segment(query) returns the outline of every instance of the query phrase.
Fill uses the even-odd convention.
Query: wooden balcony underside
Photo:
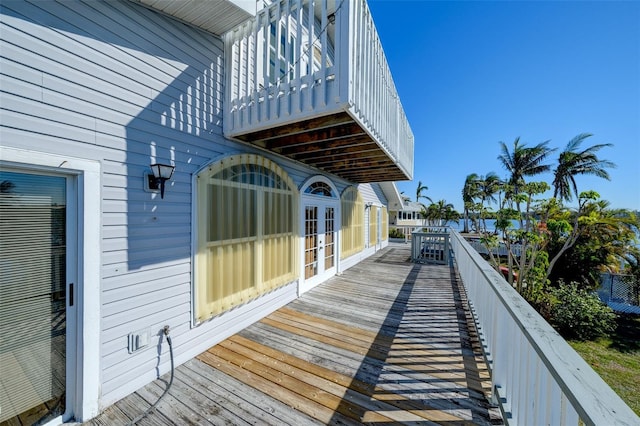
[[[139,424],[347,424],[503,424],[498,410],[488,403],[489,376],[466,304],[464,291],[455,270],[443,265],[419,265],[408,263],[409,249],[405,244],[390,247],[304,295],[299,299],[177,368],[173,387],[154,413]],[[95,425],[125,423],[155,402],[166,386],[162,380],[158,380],[117,403],[91,423]]]
[[[253,144],[357,183],[407,180],[407,176],[371,136],[346,112],[334,114],[236,136],[237,139]]]

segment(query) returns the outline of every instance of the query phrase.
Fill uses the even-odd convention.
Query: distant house
[[[426,209],[425,205],[421,203],[411,201],[407,196],[401,196],[401,203],[391,204],[389,206],[389,218],[390,226],[402,232],[405,236],[409,236],[414,231],[426,225],[426,221],[422,214]]]
[[[390,219],[392,224],[400,226],[419,226],[424,225],[424,219],[422,215],[422,211],[426,210],[424,204],[417,202],[413,202],[406,198],[404,198],[402,203],[399,208],[390,210]]]
[[[169,370],[169,356],[160,331],[168,324],[178,365],[387,245],[389,204],[402,202],[392,181],[412,179],[414,139],[401,105],[365,0],[276,2],[256,11],[241,8],[243,2],[184,0],[176,3],[145,0],[103,2],[72,0],[62,2],[6,0],[1,5],[0,180],[0,422],[28,412],[59,421],[85,420]],[[154,179],[150,165],[170,165],[168,181]]]

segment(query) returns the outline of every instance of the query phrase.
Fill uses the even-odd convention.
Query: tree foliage
[[[425,209],[421,210],[421,216],[428,221],[428,225],[435,226],[445,226],[450,222],[454,222],[458,223],[461,215],[455,210],[453,204],[445,202],[447,200],[439,200],[438,202],[432,203]]]
[[[464,228],[463,232],[468,233],[469,231],[468,220],[469,222],[469,213],[473,208],[474,199],[476,198],[477,189],[476,187],[478,178],[478,174],[472,173],[466,177],[462,192],[462,197],[464,208]]]
[[[589,340],[608,335],[614,330],[616,317],[613,311],[599,300],[597,296],[592,293],[580,288],[575,283],[565,284],[561,281],[557,288],[550,289],[551,308],[549,321],[560,334],[567,339]]]
[[[465,219],[469,218],[480,235],[480,240],[489,250],[489,262],[498,270],[507,268],[506,279],[566,336],[582,339],[606,334],[610,329],[611,312],[590,294],[600,283],[600,274],[605,271],[616,272],[625,262],[635,289],[640,294],[640,250],[636,247],[639,228],[638,217],[631,211],[613,209],[594,191],[578,192],[576,177],[580,175],[592,175],[608,179],[607,168],[616,167],[613,163],[598,158],[597,151],[612,144],[597,144],[582,150],[581,145],[592,134],[582,133],[573,138],[559,155],[553,174],[552,186],[543,181],[528,181],[529,178],[552,170],[546,159],[556,150],[549,147],[549,140],[530,147],[516,138],[511,147],[501,141],[498,159],[509,175],[506,181],[501,181],[494,172],[483,176],[472,173],[467,176],[462,192],[465,209]],[[497,234],[487,230],[485,218],[495,217]],[[570,208],[562,203],[573,199],[572,195],[577,196],[577,207]],[[554,197],[544,199],[544,194],[553,187]],[[497,247],[506,248],[506,256],[498,255]]]
[[[420,199],[425,199],[429,201],[430,202],[432,202],[431,198],[423,194],[427,191],[428,191],[428,188],[425,184],[424,186],[420,180],[417,185],[416,192],[416,202],[420,203]]]
[[[537,175],[550,170],[550,165],[544,163],[549,155],[555,150],[548,147],[549,141],[543,142],[531,147],[521,142],[518,136],[514,141],[512,150],[510,151],[506,143],[500,141],[501,153],[498,157],[498,159],[510,174],[509,183],[513,188],[515,193],[519,193],[519,188],[525,181],[524,177]]]
[[[561,259],[549,273],[550,282],[567,281],[574,281],[582,288],[588,290],[594,290],[600,285],[600,273],[605,272],[620,273],[620,268],[626,260],[633,262],[632,254],[636,251],[637,235],[639,225],[637,216],[632,212],[624,210],[608,208],[608,203],[603,200],[593,200],[585,205],[582,213],[575,219],[571,219],[571,215],[576,216],[576,212],[564,212],[563,216],[567,219],[549,222],[549,229],[552,234],[549,243],[548,251],[550,255]],[[579,228],[575,242],[571,248],[560,254],[560,250],[573,229],[568,223],[577,221]]]
[[[560,153],[557,166],[554,171],[554,177],[553,184],[554,190],[553,197],[561,200],[572,201],[572,191],[577,196],[579,195],[577,185],[575,178],[578,175],[594,175],[609,180],[611,179],[605,168],[614,168],[615,164],[607,160],[602,160],[597,157],[596,153],[601,149],[605,147],[611,147],[613,144],[597,144],[581,151],[579,151],[580,146],[584,140],[593,135],[586,132],[578,135],[569,141],[565,149]]]

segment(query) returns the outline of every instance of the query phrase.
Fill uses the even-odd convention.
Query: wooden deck
[[[303,425],[308,424],[503,424],[498,409],[488,403],[489,382],[488,373],[466,305],[464,292],[455,270],[443,265],[418,265],[409,263],[409,245],[394,244],[303,296],[297,300],[177,368],[172,389],[153,412],[138,425],[243,424]],[[88,424],[95,425],[125,424],[155,402],[165,388],[167,375],[115,404]]]

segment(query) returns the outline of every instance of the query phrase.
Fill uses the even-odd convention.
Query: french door
[[[75,263],[75,180],[71,177],[60,175],[35,174],[19,170],[3,169],[0,173],[0,405],[0,423],[6,421],[10,424],[42,424],[54,419],[66,419],[69,415],[67,408],[67,385],[72,383],[72,367],[75,363],[74,342],[75,312],[73,290]]]
[[[336,220],[337,206],[331,203],[312,202],[314,203],[304,203],[303,215],[304,239],[304,291],[334,275],[336,271],[337,247],[337,237]]]

